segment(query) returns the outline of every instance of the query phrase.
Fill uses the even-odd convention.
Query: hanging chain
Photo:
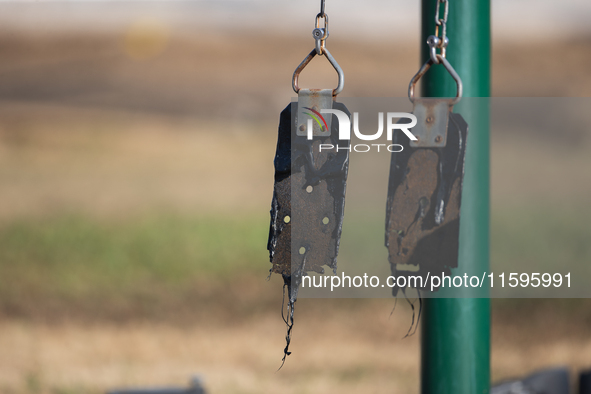
[[[329,35],[328,28],[328,17],[325,11],[325,0],[321,0],[320,14],[319,12],[316,17],[315,28],[313,31],[313,36],[316,42],[315,48],[318,55],[324,54],[325,50],[325,42]],[[320,22],[321,18],[325,20],[322,28]]]
[[[430,54],[431,60],[438,65],[440,62],[438,55],[445,59],[446,55],[446,48],[449,43],[449,40],[446,35],[447,23],[449,8],[449,0],[436,0],[435,27],[435,35],[429,36],[427,42],[430,48]],[[444,4],[443,18],[440,18],[440,4]],[[441,52],[438,54],[436,49],[440,49]]]

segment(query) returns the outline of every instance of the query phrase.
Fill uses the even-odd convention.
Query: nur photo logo
[[[313,129],[314,122],[319,125],[320,130],[324,132],[328,130],[328,125],[324,115],[334,115],[338,121],[338,139],[342,141],[351,141],[351,129],[356,138],[363,141],[375,141],[381,138],[386,128],[386,139],[391,142],[395,131],[401,131],[412,141],[417,141],[417,137],[410,131],[417,123],[417,119],[415,115],[411,113],[401,112],[378,112],[378,130],[372,134],[365,134],[360,131],[359,122],[359,112],[353,112],[352,117],[352,121],[346,113],[342,111],[334,109],[322,109],[319,111],[309,107],[303,107],[310,112],[303,112],[309,116],[306,127],[307,133],[307,140],[313,140]],[[399,144],[389,144],[383,143],[365,144],[347,144],[344,146],[329,144],[319,144],[319,151],[336,149],[336,151],[345,150],[362,153],[374,150],[378,152],[382,151],[381,147],[388,152],[402,152],[403,146]],[[400,123],[400,119],[410,119],[409,123]]]

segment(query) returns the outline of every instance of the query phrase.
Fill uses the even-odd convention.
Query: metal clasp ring
[[[313,36],[316,42],[315,45],[316,51],[318,55],[322,55],[325,48],[325,40],[329,37],[328,22],[328,15],[320,13],[316,16],[315,28],[313,31]],[[324,26],[322,29],[320,26],[320,19],[324,17]]]
[[[414,91],[415,87],[418,82],[430,68],[434,64],[443,64],[445,68],[449,73],[455,81],[457,85],[457,91],[456,98],[451,102],[451,106],[457,104],[461,99],[463,91],[463,86],[462,81],[460,77],[455,70],[447,60],[447,59],[440,54],[436,54],[437,63],[430,57],[424,65],[420,69],[417,73],[411,80],[409,86],[408,94],[410,101],[414,103],[415,97]]]

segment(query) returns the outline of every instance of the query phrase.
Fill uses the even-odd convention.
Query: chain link
[[[328,15],[326,14],[323,15],[319,14],[316,17],[315,28],[313,31],[313,36],[315,40],[315,44],[316,50],[318,55],[322,55],[324,53],[326,40],[329,34],[328,29]],[[324,18],[324,24],[321,28],[320,20]]]
[[[436,0],[435,25],[435,35],[430,36],[427,41],[427,42],[430,47],[430,55],[433,62],[438,64],[440,62],[437,56],[446,57],[446,48],[449,42],[446,34],[447,26],[447,22],[449,11],[449,0]],[[443,14],[443,18],[440,17],[441,11],[440,4],[444,4]],[[440,49],[441,52],[438,54],[436,49]]]
[[[325,50],[325,42],[329,35],[328,28],[328,16],[325,12],[325,0],[321,0],[320,14],[319,12],[316,17],[315,28],[313,31],[313,36],[316,42],[315,46],[317,54],[320,55],[324,54]],[[321,27],[320,20],[323,19],[324,21],[323,27]]]

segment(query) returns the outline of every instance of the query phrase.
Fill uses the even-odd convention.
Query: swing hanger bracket
[[[410,141],[410,146],[414,148],[441,148],[445,147],[447,143],[447,139],[449,118],[453,110],[453,106],[461,100],[463,87],[462,82],[459,76],[445,57],[440,54],[436,54],[437,63],[442,64],[456,82],[457,88],[456,98],[415,98],[415,89],[418,82],[435,62],[430,57],[412,79],[409,85],[409,98],[413,105],[413,113],[417,118],[417,124],[413,129],[413,133],[416,137],[418,141]]]
[[[436,54],[436,60],[429,58],[427,61],[412,78],[409,84],[408,96],[411,102],[415,103],[416,98],[415,95],[415,89],[418,82],[423,77],[433,64],[442,64],[454,80],[457,88],[456,97],[450,100],[450,108],[461,100],[463,92],[463,84],[461,78],[446,58],[440,54]]]
[[[446,35],[446,28],[449,11],[449,0],[437,0],[436,4],[435,21],[435,34],[428,37],[427,42],[430,52],[429,58],[410,81],[408,95],[411,102],[416,106],[415,99],[415,89],[418,82],[430,68],[434,64],[442,64],[456,83],[457,89],[456,97],[448,101],[450,110],[460,101],[463,91],[463,86],[461,78],[446,58],[446,49],[449,43],[449,39]],[[440,3],[444,3],[443,13],[443,17],[440,17]],[[439,48],[440,53],[436,52]]]
[[[449,0],[437,0],[437,5],[435,17],[435,34],[428,37],[427,41],[430,55],[426,62],[413,77],[409,84],[408,96],[413,105],[413,112],[417,118],[417,124],[413,131],[418,140],[409,142],[412,148],[444,148],[447,143],[448,125],[453,108],[461,99],[463,91],[463,86],[461,78],[446,58],[446,48],[450,42],[446,35],[446,26],[449,9]],[[457,88],[455,98],[415,98],[415,92],[416,86],[419,81],[434,64],[442,65],[454,80]],[[444,3],[443,17],[440,19],[440,3]]]
[[[344,74],[342,69],[326,47],[326,40],[329,36],[328,25],[328,15],[322,11],[316,16],[315,27],[312,34],[315,40],[315,47],[301,63],[296,69],[293,75],[292,84],[293,90],[299,94],[300,88],[298,83],[300,74],[316,55],[325,56],[338,74],[338,82],[337,86],[333,91],[332,95],[335,96],[342,92],[344,85]],[[322,18],[325,22],[321,25]]]

